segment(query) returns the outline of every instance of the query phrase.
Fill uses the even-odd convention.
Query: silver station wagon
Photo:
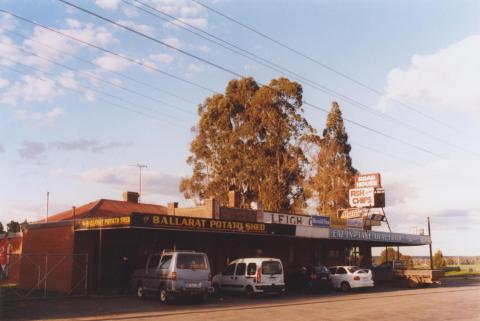
[[[173,301],[180,296],[186,296],[197,302],[204,302],[208,292],[212,290],[211,283],[211,272],[207,254],[193,251],[174,251],[164,251],[161,253],[149,255],[145,268],[135,270],[132,276],[131,285],[133,289],[136,289],[136,296],[141,299],[150,294],[158,295],[161,303],[168,303]]]

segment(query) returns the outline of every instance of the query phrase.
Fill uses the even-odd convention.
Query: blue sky
[[[480,95],[478,88],[480,69],[480,3],[473,1],[447,2],[413,1],[209,1],[205,3],[384,93],[377,95],[187,0],[143,0],[148,4],[278,64],[357,101],[381,114],[377,116],[343,100],[304,84],[304,100],[328,109],[332,100],[338,100],[345,117],[434,152],[437,157],[369,132],[350,123],[346,124],[351,139],[353,164],[362,172],[381,172],[388,199],[386,211],[396,232],[410,232],[413,227],[425,227],[426,216],[431,216],[434,229],[434,246],[448,255],[480,255],[478,241],[480,199],[475,192],[480,183],[478,145],[480,114]],[[51,214],[99,198],[119,199],[122,191],[138,189],[137,170],[130,165],[138,162],[150,166],[144,171],[143,201],[164,204],[170,201],[183,201],[177,187],[179,178],[191,173],[186,161],[197,106],[211,93],[67,39],[0,13],[0,174],[0,221],[42,218],[45,214],[45,191],[51,192]],[[101,47],[123,54],[152,67],[221,92],[232,75],[102,21],[56,1],[2,1],[0,7]],[[133,8],[117,0],[73,1],[73,2],[165,42],[264,83],[282,75]],[[306,118],[320,131],[324,128],[326,114],[305,107]],[[433,121],[400,105],[398,101],[437,120]],[[404,249],[411,254],[427,254],[426,248]],[[408,124],[409,128],[387,121],[385,115]],[[46,58],[75,69],[66,69],[41,58]]]

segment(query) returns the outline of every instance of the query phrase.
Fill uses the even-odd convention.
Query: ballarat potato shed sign
[[[129,216],[108,218],[97,218],[78,220],[75,224],[75,229],[80,230],[127,227],[138,228],[156,228],[194,230],[216,231],[229,232],[264,234],[268,232],[264,223],[256,223],[237,221],[200,218],[165,215],[161,215],[133,213]]]

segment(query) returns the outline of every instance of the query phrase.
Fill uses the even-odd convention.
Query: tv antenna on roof
[[[143,168],[147,168],[149,166],[141,164],[137,163],[129,166],[137,167],[139,170],[139,200],[141,199],[142,187],[142,170]]]

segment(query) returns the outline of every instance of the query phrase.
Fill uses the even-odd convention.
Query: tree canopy
[[[435,269],[441,269],[445,267],[447,265],[442,252],[443,251],[440,250],[436,251],[433,257],[433,265]]]
[[[188,198],[199,200],[209,197],[216,197],[222,204],[226,204],[229,189],[240,192],[243,206],[249,206],[252,201],[260,203],[265,209],[273,211],[288,211],[305,206],[306,193],[304,187],[306,158],[301,143],[314,137],[314,130],[303,116],[302,99],[302,86],[285,78],[274,79],[266,86],[259,86],[252,78],[232,79],[228,84],[224,94],[216,94],[208,98],[199,107],[199,120],[194,130],[195,136],[190,147],[191,154],[187,161],[192,167],[192,177],[183,179],[180,184],[180,190]]]
[[[351,147],[348,141],[348,135],[345,128],[340,107],[337,102],[333,102],[330,112],[327,117],[326,126],[322,133],[322,137],[319,144],[319,151],[316,158],[316,173],[310,181],[310,186],[317,197],[317,209],[319,213],[330,215],[336,215],[337,209],[349,207],[348,198],[348,190],[352,187],[355,175],[357,171],[352,165],[352,160],[350,156]]]
[[[388,249],[382,251],[379,257],[376,258],[375,262],[378,266],[379,265],[387,261],[391,261],[395,260],[399,257],[400,260],[404,262],[406,268],[413,268],[414,264],[413,260],[411,256],[402,254],[401,252],[397,252],[395,249],[391,248],[386,248]]]

